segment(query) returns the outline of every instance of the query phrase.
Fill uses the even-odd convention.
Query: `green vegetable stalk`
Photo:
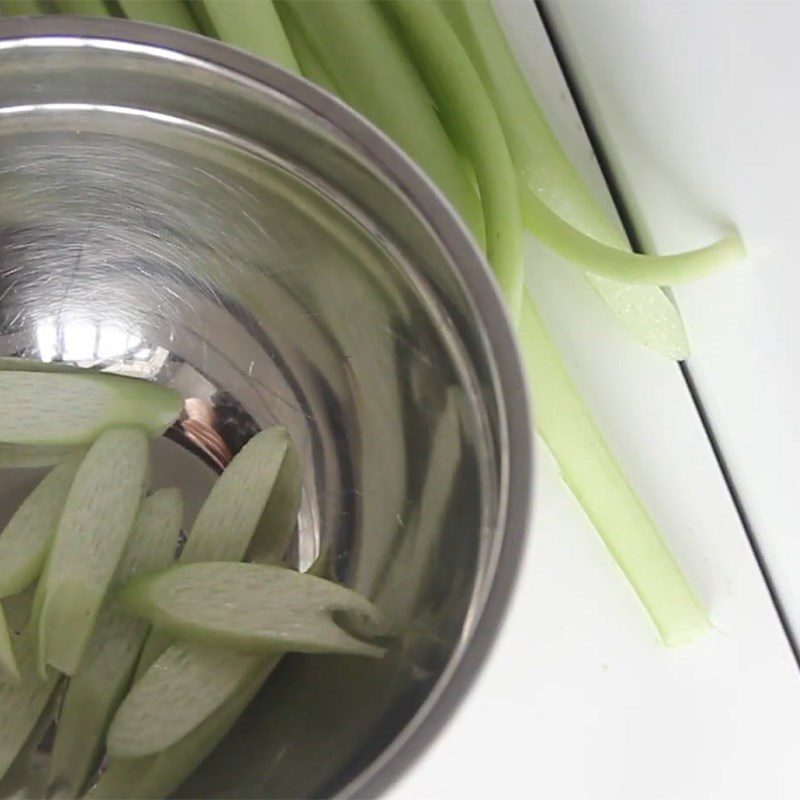
[[[687,643],[709,629],[708,619],[659,534],[654,523],[615,460],[565,368],[548,334],[530,297],[526,296],[523,305],[519,335],[525,365],[534,389],[537,429],[557,461],[563,479],[575,496],[644,604],[665,643],[670,646]]]
[[[56,0],[55,4],[58,11],[63,14],[78,15],[82,15],[109,16],[109,11],[103,0]]]
[[[202,0],[206,13],[218,36],[222,41],[245,50],[273,62],[291,72],[299,74],[300,70],[272,0]]]
[[[300,69],[302,76],[333,94],[337,93],[333,79],[321,62],[294,19],[285,6],[278,5],[277,10],[282,24]]]
[[[181,0],[118,0],[120,7],[128,19],[152,23],[185,30],[191,32],[197,32],[198,28],[186,4]]]
[[[480,242],[484,240],[480,201],[462,166],[460,159],[437,114],[437,110],[417,72],[376,6],[365,2],[326,2],[318,0],[282,0],[277,4],[291,15],[336,86],[341,97],[395,140],[428,175],[445,195]]]
[[[468,156],[473,165],[482,203],[486,234],[486,253],[494,269],[513,319],[517,320],[522,297],[523,281],[522,225],[519,197],[514,169],[508,151],[503,132],[488,96],[480,88],[480,82],[466,54],[435,5],[426,3],[388,2],[389,6],[410,46],[413,56],[439,111],[440,116],[453,139]]]
[[[615,462],[566,371],[543,326],[531,299],[526,296],[522,310],[520,339],[536,402],[536,416],[539,430],[561,468],[564,479],[581,504],[650,613],[666,645],[685,643],[709,627],[709,621],[651,520]],[[497,210],[490,207],[503,191],[502,209],[510,208],[520,202],[507,145],[493,133],[499,124],[471,61],[436,4],[387,0],[383,5],[394,17],[409,45],[410,52],[423,75],[454,138],[462,140],[474,161],[487,221],[495,219]],[[497,194],[484,192],[480,176],[485,170],[503,178],[495,187]],[[520,236],[519,228],[506,227],[506,234]]]
[[[35,16],[45,13],[42,2],[38,2],[38,0],[0,0],[0,16]]]

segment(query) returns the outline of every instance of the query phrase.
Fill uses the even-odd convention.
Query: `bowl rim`
[[[499,551],[470,636],[455,649],[447,666],[420,708],[382,752],[336,794],[340,797],[377,798],[408,771],[449,722],[475,682],[498,635],[517,583],[531,521],[533,503],[534,445],[531,406],[524,367],[512,326],[489,266],[454,209],[435,186],[404,152],[363,116],[321,88],[269,62],[199,34],[117,18],[58,16],[0,18],[0,49],[62,43],[127,44],[196,59],[208,67],[238,75],[292,100],[359,147],[360,155],[381,171],[423,216],[450,257],[477,312],[495,364],[505,418],[508,477],[505,514]]]

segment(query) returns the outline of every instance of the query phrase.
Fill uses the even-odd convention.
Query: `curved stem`
[[[741,238],[734,234],[705,247],[679,254],[654,256],[635,253],[604,244],[583,233],[565,221],[534,195],[530,194],[526,199],[526,221],[532,232],[548,247],[586,272],[631,284],[662,286],[689,282],[745,259],[747,253]]]
[[[587,188],[551,129],[511,50],[489,0],[440,0],[440,6],[471,58],[494,104],[508,143],[524,199],[533,192],[557,214],[580,231],[605,244],[622,249],[631,249],[620,229],[607,215]],[[671,359],[683,359],[689,355],[688,338],[678,309],[659,287],[626,284],[587,273],[587,279],[625,327],[645,345]]]

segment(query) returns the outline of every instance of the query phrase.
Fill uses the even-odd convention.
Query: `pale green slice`
[[[121,704],[108,731],[107,748],[111,758],[138,758],[157,754],[189,735],[205,720],[234,696],[239,688],[264,670],[265,656],[247,655],[218,648],[178,643],[168,648],[133,686]],[[271,655],[270,660],[276,665],[281,655]]]
[[[20,592],[34,580],[39,577],[49,548],[56,531],[68,494],[81,461],[75,458],[52,470],[33,490],[17,509],[0,536],[0,599]]]
[[[291,650],[307,652],[336,652],[379,657],[383,651],[352,636],[335,623],[331,613],[338,611],[359,615],[378,625],[383,621],[377,609],[363,597],[337,584],[282,568],[262,565],[214,562],[174,567],[157,576],[136,578],[120,593],[120,604],[161,624],[166,620],[172,634],[196,637],[199,642],[261,650],[267,656]],[[121,705],[109,731],[108,750],[113,757],[136,758],[156,753],[189,734],[201,721],[235,693],[235,689],[264,664],[265,656],[243,655],[226,649],[178,643],[169,648],[135,684]]]
[[[268,500],[246,553],[246,560],[261,563],[279,563],[285,554],[295,530],[301,501],[302,489],[301,463],[295,445],[289,440],[278,474],[273,484]]]
[[[289,434],[284,427],[276,426],[262,431],[252,438],[232,460],[217,480],[202,507],[193,525],[180,558],[183,563],[206,561],[238,561],[243,558],[258,530],[258,549],[285,549],[290,531],[284,536],[286,529],[284,507],[280,504],[270,507],[268,503],[280,476],[286,456],[295,457]],[[136,674],[137,680],[169,645],[172,639],[157,631],[153,631],[148,638],[137,666]],[[269,535],[270,529],[278,531],[276,538]],[[293,468],[291,460],[287,468],[291,474]],[[284,481],[283,486],[282,495],[288,493]],[[273,515],[278,515],[274,526],[272,522]]]
[[[185,563],[204,561],[238,561],[243,558],[261,521],[291,442],[290,436],[284,427],[275,426],[262,431],[252,438],[232,460],[217,480],[200,510],[187,539],[180,560]]]
[[[130,682],[140,650],[148,629],[148,624],[120,613],[114,598],[110,596],[105,603],[77,671],[70,681],[62,704],[56,736],[50,762],[49,783],[51,793],[61,798],[78,796],[102,752],[106,730]],[[183,506],[179,489],[161,489],[143,501],[114,578],[114,584],[119,585],[137,574],[163,568],[173,560],[183,516]]]
[[[130,800],[134,798],[163,798],[171,795],[211,752],[225,736],[249,703],[274,667],[273,659],[261,660],[261,667],[244,678],[226,700],[185,737],[157,755],[136,759],[115,759],[93,788],[85,796],[94,800]]]
[[[383,649],[359,640],[341,628],[331,616],[335,611],[360,616],[377,626],[383,621],[379,610],[364,597],[338,584],[288,569],[269,565],[226,562],[207,562],[175,566],[157,574],[139,576],[128,582],[119,593],[119,603],[132,614],[146,618],[158,629],[166,631],[179,639],[255,653],[274,651],[333,652],[380,656]]]
[[[37,372],[0,370],[0,390],[5,412],[0,418],[0,442],[29,445],[86,445],[95,440],[106,429],[122,426],[140,426],[151,434],[161,434],[180,414],[182,403],[180,396],[172,390],[149,381],[102,373],[88,372]]]
[[[42,640],[43,634],[41,619],[44,605],[47,582],[47,577],[49,570],[49,556],[45,563],[39,579],[36,584],[33,596],[28,622],[26,628],[31,638],[31,645],[39,674],[41,678],[47,674],[47,667]]]
[[[216,650],[180,641],[169,646],[172,640],[170,636],[153,632],[148,639],[147,652],[142,653],[138,677],[163,653],[158,662],[160,671],[167,669],[166,665],[192,660],[192,674],[198,686],[217,686],[216,693],[204,691],[192,702],[181,706],[177,713],[167,712],[171,719],[170,726],[158,726],[155,751],[171,746],[185,737],[194,738],[196,730],[201,730],[207,719],[234,700],[256,670],[263,670],[266,663],[276,660],[271,656],[254,658],[245,654],[227,654],[218,657]],[[301,493],[300,461],[294,446],[289,442],[283,461],[247,553],[248,559],[264,563],[279,562],[295,528]],[[174,675],[176,685],[170,692],[174,695],[187,691],[188,675]],[[219,658],[224,660],[225,670],[217,669]],[[169,709],[173,700],[169,698],[162,708]]]
[[[54,465],[85,453],[85,447],[75,446],[60,446],[28,445],[0,443],[0,468],[34,468]],[[37,360],[17,357],[0,357],[0,370],[14,371],[71,373],[80,372],[80,368],[73,365],[57,362],[42,362]]]
[[[41,612],[39,641],[42,661],[69,675],[76,671],[135,520],[143,495],[148,473],[148,440],[143,430],[136,428],[116,428],[103,433],[89,450],[78,470],[67,498],[48,558],[46,573],[43,577],[44,599]]]

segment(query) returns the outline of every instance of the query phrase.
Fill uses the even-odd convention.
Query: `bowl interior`
[[[226,440],[234,452],[256,428],[278,423],[289,427],[304,463],[304,497],[291,559],[303,569],[322,556],[330,575],[368,595],[390,615],[398,637],[383,661],[328,656],[288,656],[225,741],[178,792],[185,797],[297,797],[336,793],[356,778],[411,721],[469,638],[500,544],[507,477],[504,412],[493,356],[472,300],[436,231],[437,221],[419,212],[371,154],[316,111],[229,70],[152,47],[98,40],[77,46],[67,38],[0,48],[0,353],[138,375],[174,386],[186,397],[209,402],[227,426]],[[154,450],[154,484],[181,486],[188,497],[187,529],[214,476],[208,465],[184,447],[165,439]],[[37,475],[24,469],[6,477],[0,496],[0,522]]]

